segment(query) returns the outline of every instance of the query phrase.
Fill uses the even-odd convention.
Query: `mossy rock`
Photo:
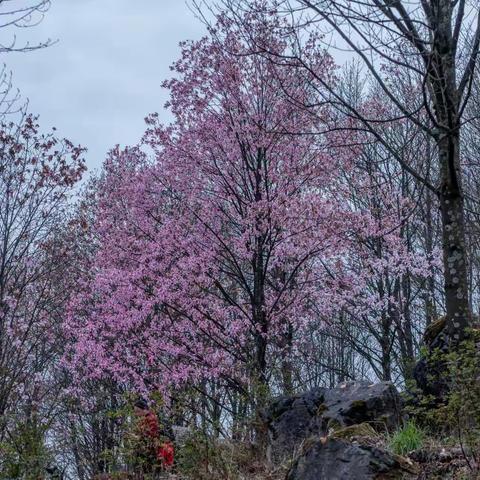
[[[340,430],[344,426],[338,419],[334,418],[329,418],[327,421],[326,426],[326,432]]]
[[[375,445],[366,445],[361,442],[330,436],[310,440],[301,454],[294,460],[285,480],[330,480],[334,479],[351,480],[412,480],[418,478],[419,471],[417,465],[408,459],[393,454]],[[361,424],[354,426],[359,428]]]
[[[363,411],[367,409],[367,402],[364,400],[353,400],[350,406],[351,410],[359,411]]]
[[[268,428],[268,444],[273,460],[280,462],[286,458],[290,458],[293,451],[310,436],[316,436],[326,439],[331,432],[340,430],[348,425],[357,425],[365,422],[380,431],[389,430],[394,430],[398,427],[401,416],[402,401],[395,387],[389,382],[372,383],[368,381],[342,382],[338,387],[330,389],[319,387],[304,393],[289,397],[283,397],[275,401],[267,408],[263,417]],[[280,416],[276,416],[278,412],[282,412]]]
[[[364,422],[364,423],[357,424],[341,428],[334,430],[331,434],[332,437],[341,439],[350,440],[357,437],[362,437],[373,438],[378,437],[378,434],[372,426],[368,423]]]
[[[316,414],[319,416],[320,416],[328,410],[328,406],[324,403],[322,403],[318,406]]]
[[[445,328],[447,319],[446,316],[442,316],[428,325],[424,333],[423,340],[426,345],[431,345],[433,342],[444,329]]]

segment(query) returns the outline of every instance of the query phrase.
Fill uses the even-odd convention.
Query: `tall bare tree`
[[[295,42],[290,61],[309,69],[301,54],[304,30],[321,32],[316,41],[325,41],[361,59],[372,80],[385,94],[395,108],[390,118],[378,118],[377,113],[358,108],[339,90],[331,89],[332,100],[343,113],[354,119],[392,154],[404,170],[437,196],[442,218],[442,237],[445,301],[449,338],[454,342],[459,341],[472,320],[468,275],[465,227],[465,198],[462,179],[461,156],[461,138],[465,123],[469,121],[465,113],[470,98],[473,79],[477,64],[480,40],[480,6],[476,0],[282,0],[275,3],[278,9],[284,8],[290,19]],[[425,133],[437,148],[431,165],[428,157],[421,163],[409,163],[382,132],[387,121],[407,121],[415,125]],[[224,0],[231,12],[254,8],[259,4],[244,1]],[[414,84],[415,91],[406,89]],[[433,167],[435,176],[430,175]]]

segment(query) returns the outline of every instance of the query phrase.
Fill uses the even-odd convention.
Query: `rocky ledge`
[[[379,433],[394,429],[399,425],[401,418],[401,399],[395,387],[390,383],[349,382],[332,389],[318,388],[300,395],[278,398],[262,413],[268,431],[270,460],[275,462],[291,458],[292,464],[286,480],[359,480],[402,479],[415,478],[416,468],[412,461],[383,450],[377,441]]]

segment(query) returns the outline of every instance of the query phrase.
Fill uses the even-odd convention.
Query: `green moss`
[[[367,405],[365,401],[363,400],[356,400],[351,403],[351,408],[358,410],[366,409]]]
[[[444,316],[436,320],[431,323],[426,329],[424,335],[424,344],[428,345],[443,331],[446,325],[446,317]]]
[[[327,426],[327,430],[329,431],[333,431],[338,430],[341,428],[343,428],[343,426],[338,420],[334,419],[328,419]]]
[[[319,405],[317,409],[317,415],[320,416],[326,411],[328,410],[327,404],[323,403]]]
[[[339,429],[334,431],[331,436],[337,438],[349,440],[355,437],[366,437],[370,438],[379,436],[370,424],[365,422],[363,423],[357,424],[345,427]]]

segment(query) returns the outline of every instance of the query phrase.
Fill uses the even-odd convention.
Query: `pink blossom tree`
[[[282,25],[274,11],[265,10],[246,15],[242,21],[248,24],[252,37],[242,35],[236,24],[221,14],[205,40],[182,43],[182,57],[173,65],[174,77],[163,85],[172,93],[168,105],[175,119],[170,126],[160,125],[156,115],[149,116],[145,144],[155,154],[152,160],[140,148],[114,149],[105,163],[104,176],[98,192],[98,213],[94,229],[100,241],[90,274],[73,300],[66,329],[74,344],[66,361],[74,371],[90,378],[112,377],[120,382],[129,381],[138,391],[163,390],[188,383],[198,386],[202,380],[214,378],[249,399],[253,412],[263,405],[271,390],[291,390],[294,384],[292,362],[306,338],[302,333],[320,320],[326,321],[346,305],[373,273],[356,271],[348,265],[358,248],[358,238],[388,235],[388,247],[394,250],[401,241],[395,233],[400,224],[376,222],[370,211],[357,208],[350,200],[345,176],[355,179],[353,158],[360,153],[354,133],[338,133],[330,107],[317,104],[314,115],[302,106],[313,97],[305,69],[285,68],[254,52],[259,43],[282,58],[292,47],[279,35]],[[329,56],[312,43],[308,53],[316,75],[331,83],[335,77],[335,68]],[[411,260],[402,250],[399,254],[404,262]]]
[[[251,47],[222,16],[208,39],[183,45],[182,57],[172,68],[178,76],[164,84],[172,92],[169,104],[176,121],[164,128],[151,115],[145,141],[156,151],[153,164],[138,149],[114,150],[105,166],[105,178],[99,196],[98,234],[102,241],[94,266],[99,270],[93,280],[94,295],[81,295],[77,302],[90,304],[91,312],[80,320],[77,312],[72,315],[79,340],[77,358],[94,350],[98,375],[108,370],[120,377],[129,370],[142,385],[147,370],[153,383],[169,384],[203,376],[229,375],[248,394],[245,379],[254,380],[258,387],[267,388],[273,364],[284,355],[290,330],[296,331],[308,320],[311,301],[319,301],[322,281],[318,264],[341,254],[353,216],[342,207],[338,171],[350,161],[350,153],[337,147],[338,139],[335,135],[320,137],[312,135],[323,126],[289,101],[289,96],[281,92],[287,86],[306,99],[310,93],[302,77],[276,68],[269,62],[252,54]],[[266,15],[250,18],[259,38],[282,51],[289,47],[274,35],[277,18]],[[325,52],[312,49],[311,54],[325,77],[333,76],[333,65]],[[111,342],[121,332],[122,342]],[[309,131],[311,135],[293,135]]]

